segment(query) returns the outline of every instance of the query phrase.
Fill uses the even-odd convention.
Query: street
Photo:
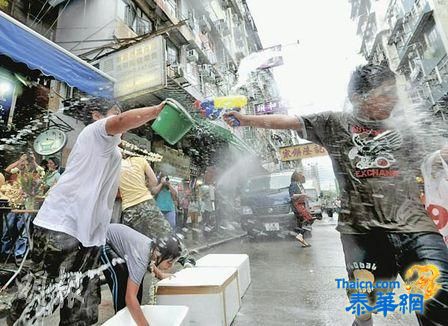
[[[335,224],[323,223],[316,225],[313,229],[313,236],[310,240],[312,247],[303,249],[292,239],[283,240],[279,239],[255,241],[251,241],[246,238],[242,240],[230,242],[203,253],[245,253],[249,255],[250,259],[252,283],[243,299],[241,308],[232,326],[267,325],[351,325],[352,315],[344,309],[349,305],[344,290],[336,288],[335,279],[346,277],[343,254],[338,232],[334,230]],[[374,325],[418,325],[415,316],[403,315],[397,312],[385,318],[381,316],[374,316]]]

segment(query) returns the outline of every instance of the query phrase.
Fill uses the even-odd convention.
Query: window
[[[130,1],[126,0],[119,0],[117,10],[117,16],[130,28],[138,35],[148,34],[153,30],[153,26],[152,22],[146,14],[138,7]]]
[[[178,57],[179,50],[172,44],[167,41],[167,64],[170,65],[174,65],[178,63],[179,62]]]
[[[284,188],[288,188],[291,182],[291,173],[276,173],[278,174],[273,174],[265,176],[256,177],[248,181],[245,191],[248,192],[254,192],[266,190],[275,190]]]
[[[439,40],[440,42],[440,37],[437,30],[435,25],[433,25],[433,26],[429,31],[426,36],[427,36],[428,47],[429,46],[434,46],[436,45]]]

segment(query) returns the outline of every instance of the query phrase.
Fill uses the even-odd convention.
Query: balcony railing
[[[171,21],[175,24],[176,24],[180,21],[179,20],[177,16],[177,9],[173,3],[169,1],[165,0],[155,0],[155,2],[159,8],[163,9],[162,10]]]
[[[424,6],[417,9],[414,8],[415,15],[405,24],[409,27],[405,37],[404,45],[402,49],[397,49],[400,60],[399,67],[404,63],[407,56],[410,50],[410,45],[413,44],[416,38],[421,32],[432,13],[432,10],[428,2]]]

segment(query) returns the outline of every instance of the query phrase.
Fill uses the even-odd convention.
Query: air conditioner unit
[[[168,75],[172,78],[174,79],[185,76],[184,75],[184,72],[182,67],[176,63],[175,64],[171,64],[168,68]]]
[[[182,84],[190,83],[189,82],[185,77],[185,74],[183,68],[179,66],[177,69],[176,74],[175,80],[179,83]]]
[[[414,81],[415,80],[416,80],[419,75],[421,71],[421,70],[420,66],[417,65],[411,73],[410,75],[410,79]]]
[[[199,60],[199,56],[198,52],[194,49],[191,49],[187,51],[187,57],[186,57],[189,62],[197,62]]]
[[[210,65],[203,65],[201,71],[202,69],[202,74],[208,74],[210,73],[212,69]]]
[[[175,72],[175,74],[176,78],[183,77],[184,77],[184,72],[182,68],[183,67],[178,66]]]

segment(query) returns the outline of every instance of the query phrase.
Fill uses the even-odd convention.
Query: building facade
[[[237,0],[206,1],[180,0],[135,1],[127,0],[92,0],[87,3],[83,1],[72,1],[66,6],[61,5],[57,30],[56,40],[60,45],[93,64],[117,80],[115,93],[119,100],[130,107],[155,104],[167,97],[173,98],[188,109],[192,108],[194,101],[215,96],[224,96],[236,92],[231,88],[236,84],[238,67],[242,59],[254,52],[261,51],[262,47],[253,18],[245,1]],[[248,96],[250,104],[247,109],[248,113],[266,114],[279,113],[279,96],[272,73],[268,68],[253,73],[245,86],[237,91]],[[292,133],[279,138],[271,131],[243,128],[231,131],[240,139],[245,141],[271,170],[280,168],[277,146],[290,145]],[[277,108],[268,112],[256,112],[258,106],[269,106],[273,102],[277,103]],[[221,121],[216,121],[221,127],[228,128]]]

